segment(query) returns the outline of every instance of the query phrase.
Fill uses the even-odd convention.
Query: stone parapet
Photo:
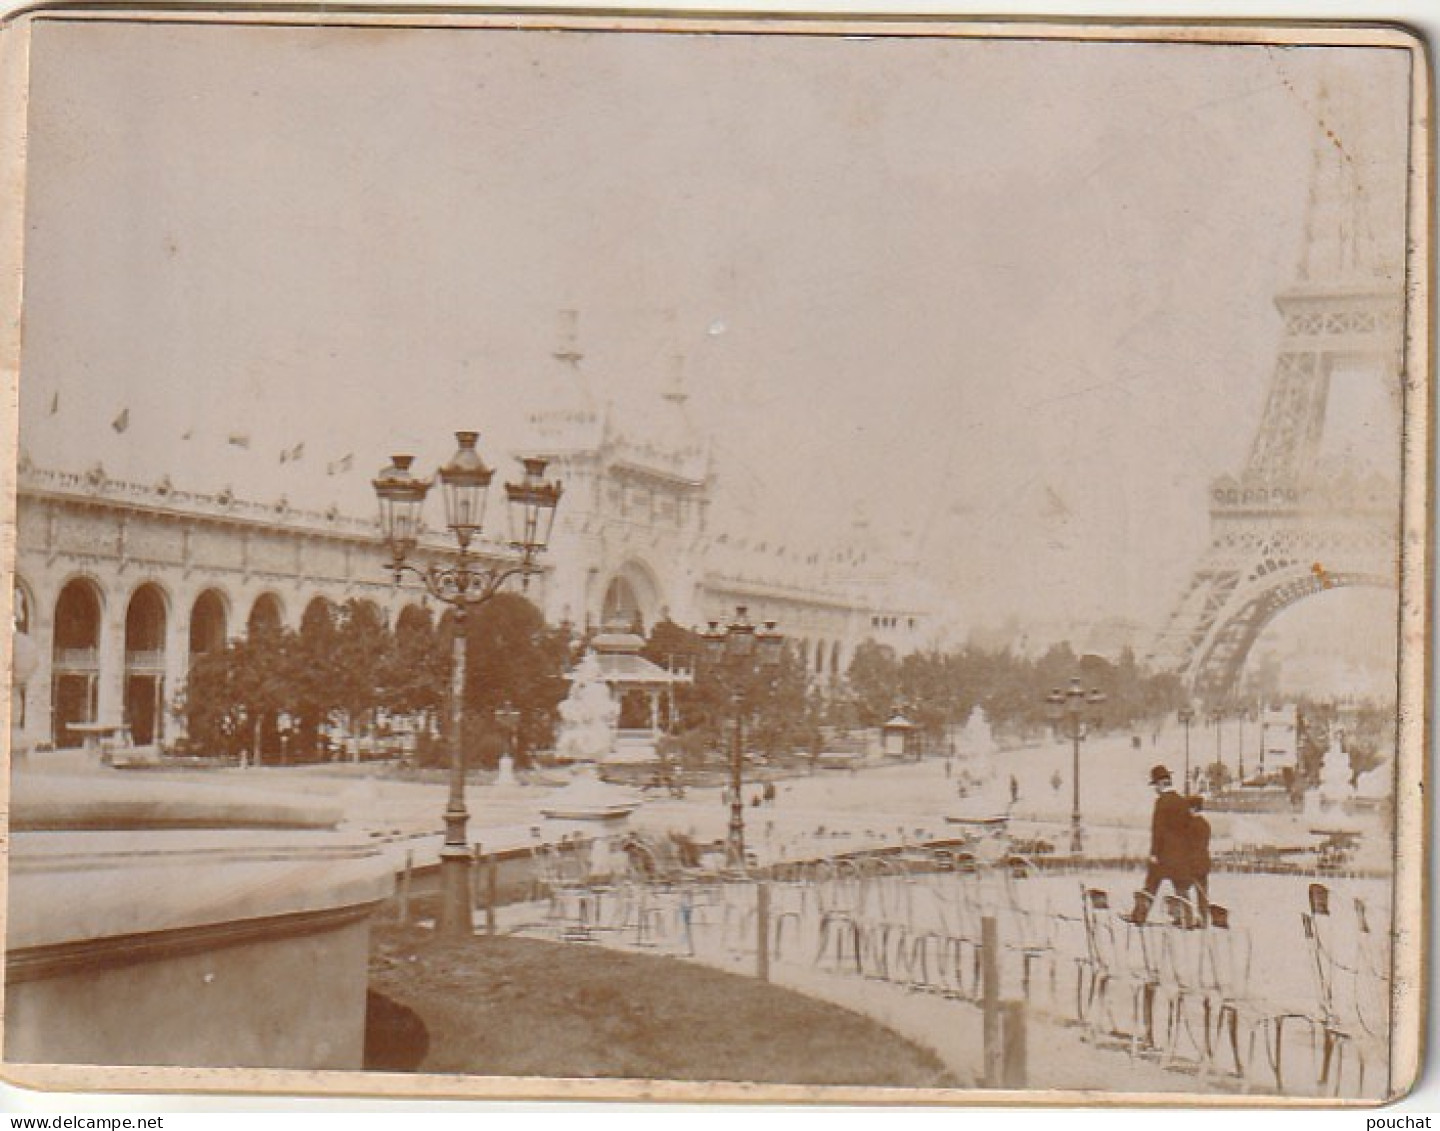
[[[372,845],[336,828],[340,811],[259,793],[223,790],[208,785],[106,776],[20,774],[13,791],[6,963],[5,1059],[9,1062],[356,1070],[362,1066],[370,913],[394,886],[391,864]]]

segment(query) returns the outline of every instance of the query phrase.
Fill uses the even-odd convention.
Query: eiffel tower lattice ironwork
[[[1369,203],[1359,174],[1333,133],[1324,132],[1312,172],[1304,246],[1296,283],[1275,297],[1284,327],[1267,401],[1243,472],[1218,478],[1209,488],[1210,542],[1148,659],[1155,668],[1179,672],[1191,693],[1214,703],[1232,696],[1249,652],[1266,625],[1287,606],[1328,589],[1359,585],[1397,588],[1400,514],[1398,435],[1402,391],[1403,291],[1398,270],[1386,270],[1385,257],[1365,228]],[[1321,457],[1333,375],[1341,368],[1384,383],[1395,409],[1396,462],[1388,471],[1333,464]]]

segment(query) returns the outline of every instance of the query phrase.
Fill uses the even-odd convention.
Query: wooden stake
[[[1026,1089],[1027,1065],[1027,1005],[1022,999],[1003,1003],[1003,1057],[1002,1082],[1005,1089]]]
[[[757,883],[756,891],[757,905],[757,978],[763,982],[769,982],[769,957],[770,889],[766,881],[762,880]]]
[[[1000,1000],[1000,972],[997,922],[993,916],[983,916],[982,921],[982,984],[984,1087],[999,1087],[1001,1083],[1003,1050],[1002,1044]]]
[[[498,933],[497,922],[498,892],[498,858],[492,856],[487,860],[486,877],[487,894],[486,907],[486,930],[488,936],[493,937]]]
[[[400,880],[398,896],[398,920],[401,925],[406,925],[409,921],[409,906],[413,868],[413,851],[407,850],[403,869]]]

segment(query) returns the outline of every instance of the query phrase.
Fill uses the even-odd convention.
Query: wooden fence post
[[[488,936],[493,937],[497,934],[498,876],[498,858],[492,855],[487,863],[486,888],[487,892],[486,909],[486,930]]]
[[[1003,1049],[1002,1044],[1000,1001],[1000,966],[997,921],[993,915],[985,915],[981,920],[982,980],[984,1087],[999,1087],[1001,1082]]]
[[[407,850],[405,857],[405,861],[400,881],[397,902],[397,916],[399,924],[406,925],[409,921],[409,906],[413,868],[413,851]]]
[[[479,843],[472,845],[472,858],[469,877],[470,885],[471,907],[478,907],[481,903],[481,866],[483,862],[483,846]]]
[[[770,887],[764,879],[758,881],[756,887],[757,909],[757,978],[763,982],[769,982],[769,957]]]
[[[1027,1004],[1022,1000],[1014,1000],[1003,1003],[1003,1058],[1002,1083],[1005,1088],[1019,1090],[1027,1087]]]

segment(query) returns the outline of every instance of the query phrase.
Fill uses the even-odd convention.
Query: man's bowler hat
[[[1171,775],[1169,770],[1162,764],[1158,764],[1151,768],[1149,779],[1149,784],[1154,785],[1164,782],[1171,782]]]

